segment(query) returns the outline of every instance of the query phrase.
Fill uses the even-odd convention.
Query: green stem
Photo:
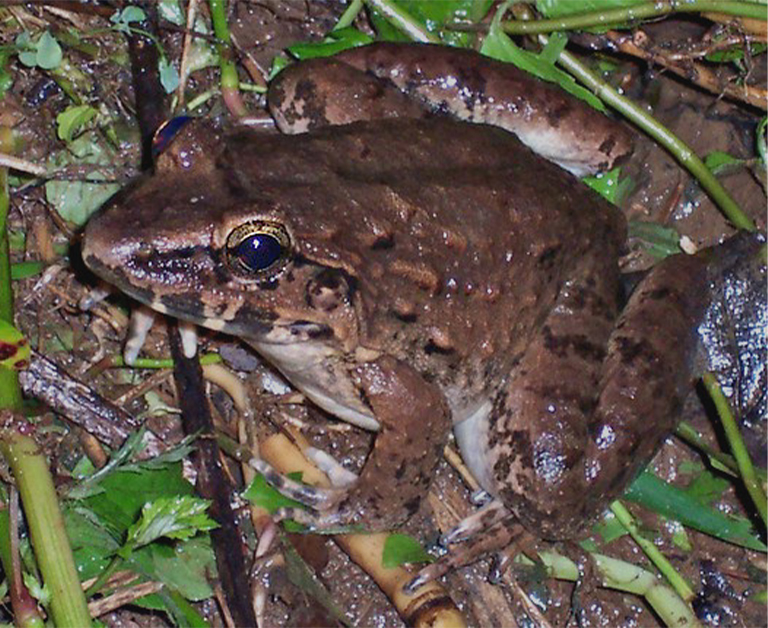
[[[766,6],[745,2],[718,0],[669,0],[665,2],[649,2],[645,0],[638,0],[638,4],[634,6],[570,15],[559,18],[527,21],[504,21],[501,26],[507,34],[531,34],[582,29],[597,26],[602,27],[645,19],[658,17],[674,13],[689,13],[712,12],[766,21]]]
[[[367,4],[378,11],[397,28],[413,40],[424,43],[440,43],[440,39],[428,31],[422,24],[401,8],[388,0],[365,0]]]
[[[363,6],[363,0],[352,0],[332,30],[339,30],[348,27],[353,23]]]
[[[239,78],[233,56],[231,38],[227,20],[225,0],[209,0],[209,5],[214,32],[218,40],[217,47],[219,56],[221,76],[221,87],[222,97],[233,115],[240,117],[244,116],[247,112],[239,92]]]
[[[720,387],[715,376],[708,372],[702,376],[703,383],[713,401],[738,468],[745,486],[765,526],[768,521],[768,505],[766,495],[761,487],[754,468],[727,400]]]
[[[652,137],[672,154],[679,163],[691,173],[719,207],[723,213],[736,227],[750,231],[755,231],[756,227],[750,218],[744,214],[738,205],[704,163],[690,147],[631,100],[622,96],[612,87],[589,71],[575,56],[564,50],[559,54],[558,63],[567,69],[574,77],[588,88],[605,103],[620,113]],[[546,43],[544,35],[539,38]]]
[[[132,365],[126,365],[122,356],[115,355],[110,358],[110,368],[120,368],[124,367],[133,368],[158,369],[168,369],[173,368],[175,362],[170,358],[137,358]],[[208,353],[200,357],[200,364],[203,365],[223,363],[221,356],[217,353]]]
[[[629,533],[637,544],[641,547],[646,555],[665,577],[680,597],[688,603],[695,597],[695,593],[686,581],[671,564],[654,543],[643,537],[638,529],[633,517],[622,503],[617,500],[611,504],[610,508],[618,520]]]
[[[739,472],[738,465],[734,457],[730,455],[712,448],[704,441],[696,430],[688,423],[684,421],[679,424],[675,431],[676,436],[704,454],[710,459],[710,462],[716,462],[720,466],[722,471],[734,477],[739,477]],[[765,482],[768,476],[765,470],[756,468],[755,472],[760,482]]]
[[[629,563],[603,555],[590,553],[602,579],[602,585],[609,588],[642,596],[659,616],[665,625],[680,628],[692,628],[700,626],[690,607],[671,590],[662,584],[655,574]],[[539,556],[549,572],[551,576],[562,580],[577,581],[579,577],[578,567],[569,559],[553,552],[540,552]]]
[[[88,588],[86,592],[87,597],[91,597],[100,591],[109,579],[125,561],[120,555],[114,555],[110,562],[102,571],[93,583]]]
[[[28,436],[30,424],[18,422],[13,418],[0,432],[0,449],[13,473],[22,501],[38,566],[51,595],[51,612],[55,626],[91,626],[90,617],[72,554],[47,461],[34,439]],[[13,305],[6,224],[9,205],[6,170],[0,168],[0,318],[13,323]],[[0,368],[0,409],[9,410],[19,417],[22,407],[22,399],[17,372]],[[10,128],[0,127],[0,152],[10,152],[13,144]]]

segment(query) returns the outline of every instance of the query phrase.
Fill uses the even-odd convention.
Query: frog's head
[[[231,172],[218,166],[214,148],[210,154],[203,151],[183,169],[161,160],[154,176],[144,177],[122,191],[86,226],[83,242],[83,260],[95,273],[139,301],[161,312],[258,343],[283,344],[312,341],[335,344],[344,349],[353,348],[357,335],[357,316],[353,305],[356,281],[348,263],[319,252],[318,234],[307,230],[306,220],[295,221],[283,207],[280,194],[254,195],[233,184]]]

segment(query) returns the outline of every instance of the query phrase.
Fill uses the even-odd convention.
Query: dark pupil
[[[237,245],[230,250],[231,254],[238,259],[243,266],[247,269],[254,272],[262,271],[267,269],[280,259],[283,254],[283,248],[280,242],[274,236],[267,234],[254,234],[244,239]]]

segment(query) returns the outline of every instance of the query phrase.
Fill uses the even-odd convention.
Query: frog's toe
[[[508,517],[510,513],[499,500],[494,500],[487,503],[477,511],[465,518],[441,538],[441,545],[447,547],[453,544],[465,542],[468,539],[490,529],[499,522]]]
[[[316,466],[327,475],[331,483],[335,487],[348,487],[358,480],[358,476],[344,467],[334,458],[326,452],[320,449],[311,446],[305,448],[302,453]]]
[[[503,518],[490,528],[485,530],[482,534],[466,540],[463,544],[451,550],[433,563],[421,569],[415,578],[406,585],[403,590],[407,593],[413,592],[419,587],[453,570],[472,563],[492,553],[517,542],[517,539],[527,534],[525,530],[520,524],[512,522],[509,518]]]

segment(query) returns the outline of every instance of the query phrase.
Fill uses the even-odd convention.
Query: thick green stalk
[[[768,522],[768,505],[766,496],[756,475],[754,467],[747,451],[738,426],[735,421],[728,402],[719,385],[715,376],[711,373],[705,373],[702,378],[703,383],[714,403],[724,431],[733,455],[736,460],[741,477],[748,492],[765,526]]]
[[[58,504],[56,492],[46,459],[37,443],[28,434],[31,426],[14,418],[21,416],[22,398],[16,371],[0,368],[0,410],[10,410],[14,419],[8,418],[0,431],[0,450],[12,470],[22,501],[38,566],[51,595],[50,608],[56,627],[84,627],[92,625]],[[6,170],[0,169],[0,317],[7,322],[13,322],[13,305],[6,224],[9,205]],[[11,131],[0,127],[0,151],[9,152],[12,146]]]
[[[209,0],[209,4],[213,29],[218,41],[217,45],[221,75],[221,86],[222,96],[231,113],[238,117],[246,116],[247,111],[241,97],[239,89],[239,78],[233,56],[232,42],[228,26],[225,0]]]
[[[401,8],[388,0],[366,0],[367,4],[374,8],[387,18],[387,20],[404,33],[415,41],[426,43],[440,43],[440,39],[428,31],[426,27]]]
[[[694,176],[725,215],[736,227],[750,231],[755,231],[756,227],[751,219],[743,211],[703,162],[688,145],[652,117],[638,105],[622,95],[607,83],[594,75],[572,54],[564,50],[559,54],[558,63],[564,67],[580,82],[587,87],[605,103],[617,111],[644,131],[670,152],[675,159]],[[544,40],[544,36],[539,37]]]
[[[616,500],[611,504],[610,509],[622,525],[629,533],[633,539],[642,549],[647,556],[665,577],[680,597],[689,604],[696,595],[688,583],[671,564],[654,543],[643,537],[640,532],[632,516],[626,508],[620,501]]]
[[[638,5],[566,16],[560,18],[525,21],[503,21],[502,29],[509,34],[534,34],[573,30],[617,24],[658,17],[675,13],[694,13],[711,12],[766,21],[766,7],[755,3],[721,0],[670,0],[666,2],[649,2],[645,0],[638,0]]]

